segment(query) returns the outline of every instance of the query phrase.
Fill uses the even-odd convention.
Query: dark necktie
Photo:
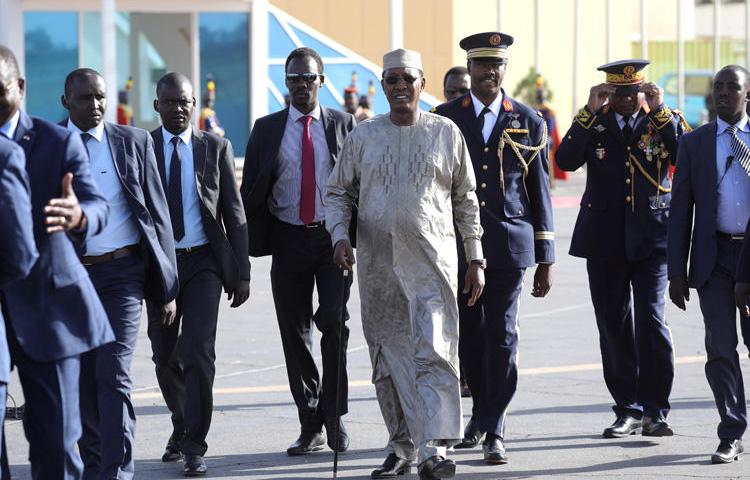
[[[300,220],[305,224],[309,224],[313,222],[315,217],[315,192],[316,188],[314,147],[310,130],[310,125],[313,119],[312,116],[306,115],[297,119],[303,124],[302,143],[301,187],[300,202],[299,208],[300,212]]]
[[[748,176],[750,176],[750,149],[747,145],[737,134],[737,127],[733,125],[726,128],[725,132],[732,134],[731,143],[731,149],[735,158],[745,171]]]
[[[625,124],[622,129],[623,136],[627,141],[631,138],[633,131],[632,127],[630,125],[631,117],[626,117],[628,118],[624,118]]]
[[[485,123],[485,115],[491,111],[486,105],[480,113],[478,119],[479,125],[479,129],[482,136],[484,139],[484,135],[483,131]]]
[[[183,238],[185,234],[183,214],[181,174],[181,161],[179,153],[179,137],[174,136],[170,141],[173,147],[173,151],[171,157],[169,175],[169,183],[167,189],[167,197],[171,221],[175,240],[179,241]]]
[[[89,157],[90,157],[90,153],[88,145],[89,139],[90,141],[93,137],[90,133],[86,132],[81,132],[80,136],[81,136],[82,141],[86,149],[87,153],[89,153]]]

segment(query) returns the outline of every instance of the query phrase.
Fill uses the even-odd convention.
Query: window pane
[[[78,15],[72,12],[24,12],[26,80],[26,98],[27,112],[54,122],[58,122],[66,117],[66,112],[60,102],[60,97],[63,92],[65,75],[78,67]]]
[[[215,104],[214,109],[227,138],[231,140],[236,156],[243,156],[249,133],[249,84],[248,15],[241,13],[199,13],[200,45],[201,98],[207,90],[207,76],[211,74],[215,83]]]

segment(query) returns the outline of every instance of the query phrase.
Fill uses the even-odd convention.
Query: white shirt
[[[641,110],[639,110],[629,117],[629,124],[632,129],[635,130],[636,126],[645,115],[640,118],[638,117]],[[615,112],[615,117],[618,125],[621,130],[625,127],[625,117],[619,113]]]
[[[17,109],[15,113],[4,125],[0,126],[0,134],[5,136],[9,139],[13,140],[20,118],[20,110]]]
[[[487,143],[498,118],[503,99],[503,95],[499,94],[488,107],[490,111],[484,114],[485,118],[482,133],[485,144]],[[475,112],[475,116],[478,118],[485,106],[471,91],[471,97]]]

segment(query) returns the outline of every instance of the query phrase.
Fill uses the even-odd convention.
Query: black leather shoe
[[[344,452],[349,448],[350,440],[347,431],[340,417],[337,421],[334,417],[326,419],[325,424],[328,446],[333,450],[338,450],[338,452]],[[338,441],[336,445],[334,441],[336,433],[336,425],[338,422]]]
[[[508,458],[501,438],[494,435],[488,435],[483,444],[483,450],[485,463],[492,465],[500,465],[508,463]]]
[[[734,440],[722,439],[716,451],[711,458],[711,462],[714,464],[730,463],[739,460],[741,455],[744,451],[741,440]]]
[[[431,480],[452,478],[455,476],[456,466],[455,462],[437,455],[429,458],[420,464],[418,470],[420,480]]]
[[[620,438],[635,434],[638,429],[642,427],[642,421],[633,417],[628,415],[617,417],[617,420],[603,431],[603,437],[608,438]]]
[[[322,432],[302,432],[298,438],[287,450],[287,454],[291,456],[305,455],[322,449],[324,444],[326,443],[326,439]]]
[[[399,458],[394,453],[390,453],[387,457],[381,467],[372,471],[370,478],[375,479],[391,478],[410,473],[411,462],[407,460]]]
[[[202,456],[198,455],[185,454],[184,458],[184,462],[183,475],[186,477],[193,477],[202,476],[206,475],[207,471],[207,467],[204,460]]]
[[[673,430],[666,420],[659,418],[644,417],[642,423],[642,436],[658,437],[673,436],[674,434]]]
[[[465,428],[464,432],[464,436],[461,442],[453,447],[456,449],[461,449],[476,448],[484,437],[484,433],[480,431],[478,421],[472,416]]]
[[[172,462],[180,460],[183,457],[179,448],[176,444],[169,442],[166,446],[163,454],[161,458],[161,462]]]

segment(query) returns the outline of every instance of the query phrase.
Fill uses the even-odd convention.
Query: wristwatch
[[[474,265],[478,265],[482,270],[485,270],[487,266],[487,264],[486,259],[475,259],[470,261],[470,263]]]

